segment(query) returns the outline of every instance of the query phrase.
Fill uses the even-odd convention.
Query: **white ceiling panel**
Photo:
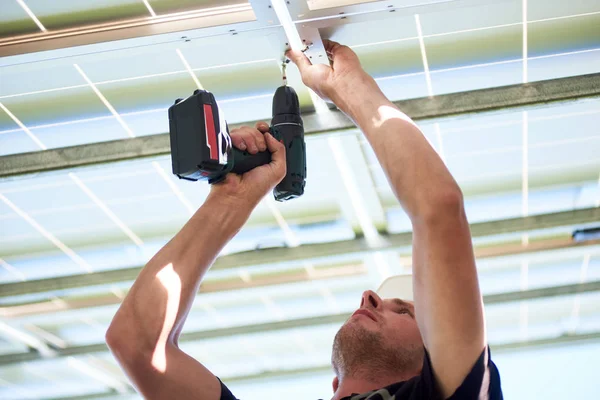
[[[600,4],[594,1],[576,0],[568,2],[560,0],[528,0],[528,15],[530,20],[535,20],[562,17],[572,15],[583,14],[587,13],[600,12]]]
[[[452,9],[446,9],[424,13],[420,17],[422,27],[423,35],[436,35],[459,31],[486,28],[500,25],[513,24],[520,24],[522,21],[521,8],[521,1],[515,0],[501,0],[503,1],[487,2],[481,5],[456,7]]]
[[[435,95],[451,93],[517,84],[522,82],[522,62],[518,60],[513,61],[503,62],[497,64],[491,63],[475,66],[470,66],[432,70],[431,74],[432,90]]]
[[[535,57],[528,60],[528,76],[530,82],[558,78],[595,73],[600,70],[600,42],[597,47],[579,52],[568,52],[563,55],[555,55]]]

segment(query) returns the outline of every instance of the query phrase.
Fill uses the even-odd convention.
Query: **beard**
[[[396,343],[386,343],[381,332],[370,330],[357,323],[346,323],[340,329],[335,336],[332,353],[332,364],[335,372],[339,379],[348,378],[360,378],[374,381],[383,376],[405,372],[420,371],[423,362],[424,350],[422,344]]]

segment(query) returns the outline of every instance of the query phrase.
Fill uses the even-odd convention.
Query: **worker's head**
[[[336,377],[334,381],[334,391],[337,390],[337,385],[340,380],[350,377],[360,377],[369,379],[371,373],[375,377],[383,375],[389,375],[397,372],[417,374],[421,370],[424,354],[423,341],[415,317],[414,303],[397,299],[382,299],[374,292],[369,290],[364,292],[362,296],[360,306],[339,330],[334,339],[332,358],[332,362]]]

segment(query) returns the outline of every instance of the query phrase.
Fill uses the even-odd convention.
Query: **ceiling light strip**
[[[198,89],[203,90],[204,90],[197,77],[182,53],[178,47],[176,51],[178,55],[185,67],[189,74],[192,78]]]
[[[172,178],[168,176],[164,169],[154,160],[151,164],[164,181],[166,182],[169,187],[177,197],[187,210],[190,215],[194,214],[196,210],[187,198],[179,188],[175,184]]]
[[[436,136],[437,141],[438,153],[440,157],[445,164],[446,160],[446,159],[444,151],[443,140],[440,125],[439,123],[435,123],[434,125]]]
[[[27,279],[25,275],[20,271],[19,270],[2,259],[0,259],[0,265],[7,271],[15,276],[21,281],[26,281]]]
[[[0,47],[37,41],[41,39],[45,40],[89,34],[151,25],[161,23],[178,21],[195,18],[209,17],[217,15],[253,11],[251,4],[244,3],[198,10],[194,10],[170,14],[161,15],[154,18],[150,17],[146,17],[114,22],[110,22],[83,27],[77,27],[44,33],[27,34],[0,39]]]
[[[600,48],[594,48],[592,49],[580,50],[576,51],[560,53],[550,54],[546,55],[529,57],[529,60],[541,59],[565,56],[595,52],[600,51]],[[531,24],[531,22],[528,23]]]
[[[61,348],[65,348],[68,346],[68,342],[59,337],[33,324],[28,323],[23,326],[26,330],[30,331],[42,339],[46,342],[56,347]]]
[[[80,178],[73,173],[69,173],[68,175],[72,180],[93,202],[115,223],[136,245],[141,246],[143,245],[143,241],[125,224],[111,211],[105,203],[101,200],[82,182]]]
[[[566,19],[575,18],[600,14],[600,10],[595,12],[583,13],[564,16],[554,17],[548,18],[529,21],[530,25],[532,23],[537,23],[550,21]]]
[[[148,10],[152,17],[157,17],[157,15],[154,11],[152,7],[149,3],[148,0],[142,0],[144,4]]]
[[[73,64],[76,69],[83,78],[96,94],[113,115],[125,130],[129,137],[135,137],[135,135],[111,104],[108,101],[95,85],[78,65],[79,64]]]
[[[522,213],[521,213],[523,217],[528,216],[529,209],[528,204],[529,181],[528,176],[529,172],[528,163],[528,146],[528,112],[524,111],[522,114]]]
[[[427,86],[428,96],[433,96],[433,92],[431,78],[430,73],[426,51],[423,37],[421,23],[419,14],[415,14],[415,20],[422,59]]]
[[[579,318],[581,302],[581,295],[576,293],[573,306],[571,313],[571,323],[570,332],[575,333],[579,322]],[[580,271],[580,276],[579,283],[584,284],[587,280],[587,276],[589,265],[591,258],[591,254],[589,253],[584,254]]]
[[[283,233],[288,247],[297,247],[301,244],[296,234],[292,230],[280,211],[276,206],[275,201],[272,197],[268,196],[266,198],[266,203],[269,209]]]
[[[355,45],[349,45],[348,47],[352,48],[353,49],[364,47],[379,45],[395,43],[406,41],[418,40],[418,37],[409,37],[405,38],[396,39],[381,41],[368,43]]]
[[[0,107],[19,127],[43,150],[47,150],[47,147],[41,142],[39,138],[32,133],[18,118],[0,102]]]
[[[17,97],[30,95],[34,95],[59,91],[63,91],[66,90],[86,87],[89,85],[85,84],[80,84],[82,85],[77,85],[61,87],[49,89],[35,91],[19,93],[16,94],[0,96],[0,99],[4,99]]]
[[[68,356],[67,359],[67,364],[72,368],[89,376],[113,389],[120,394],[126,394],[131,392],[128,385],[97,366],[92,366],[87,363],[72,356]]]
[[[54,357],[57,352],[52,349],[44,342],[38,338],[33,335],[16,328],[3,321],[0,321],[0,332],[3,336],[12,338],[12,339],[24,344],[35,349],[39,352],[42,357]]]
[[[333,136],[328,138],[328,143],[335,160],[349,199],[351,203],[360,226],[367,242],[371,247],[378,247],[382,239],[366,209],[363,198],[351,173],[349,164],[343,150],[339,136]]]
[[[31,10],[25,3],[24,0],[16,0],[17,2],[21,7],[35,23],[42,32],[46,32],[47,30],[35,15]]]
[[[93,272],[92,267],[71,249],[44,228],[25,212],[18,207],[11,201],[2,194],[0,192],[0,199],[16,213],[24,219],[35,229],[47,239],[51,242],[87,272],[89,273]]]
[[[522,45],[523,71],[523,83],[528,83],[528,30],[527,15],[527,11],[528,5],[527,0],[522,0],[522,15],[523,19],[522,23],[523,27]]]

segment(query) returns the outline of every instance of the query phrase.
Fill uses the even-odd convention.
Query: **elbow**
[[[115,317],[111,323],[105,334],[105,341],[108,347],[115,355],[120,354],[127,350],[132,348],[133,344],[131,337],[131,331],[124,323],[120,321]]]
[[[438,189],[435,193],[431,193],[422,203],[418,213],[415,218],[417,223],[431,226],[435,226],[446,221],[466,221],[466,216],[464,208],[464,201],[462,192],[459,187],[456,185],[448,188]]]

